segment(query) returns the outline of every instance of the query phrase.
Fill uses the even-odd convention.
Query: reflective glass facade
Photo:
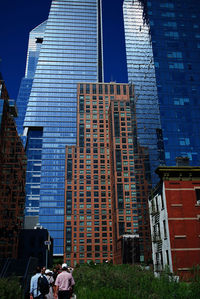
[[[156,140],[149,128],[153,128],[155,134],[158,122],[155,125],[155,119],[149,116],[156,115],[160,112],[161,126],[163,135],[166,165],[175,165],[175,158],[178,156],[189,156],[191,165],[199,165],[200,161],[200,116],[199,118],[200,104],[198,100],[200,95],[200,89],[198,80],[200,73],[200,36],[199,32],[200,24],[200,2],[193,0],[187,0],[183,1],[179,0],[153,0],[149,1],[143,0],[124,0],[124,15],[126,39],[126,44],[127,60],[129,81],[134,82],[136,92],[139,99],[137,103],[137,109],[138,127],[140,123],[143,128],[139,130],[141,144],[144,145],[156,146]],[[159,158],[153,165],[152,169],[160,163]],[[157,145],[161,145],[159,139]],[[145,120],[143,115],[146,115]]]
[[[162,162],[162,147],[158,147],[159,137],[161,130],[157,88],[156,81],[154,61],[151,40],[149,33],[149,26],[143,19],[143,10],[140,1],[125,0],[123,6],[125,30],[125,35],[127,59],[128,78],[129,82],[134,84],[135,88],[136,113],[137,117],[138,135],[141,146],[148,146],[151,166],[152,180],[156,182],[156,176],[154,173],[154,169]]]
[[[101,0],[81,0],[77,1],[61,0],[53,0],[47,22],[42,45],[34,77],[31,93],[29,99],[24,123],[25,131],[28,137],[27,148],[31,150],[31,154],[28,157],[28,161],[33,163],[33,167],[42,167],[37,175],[40,180],[39,185],[40,189],[38,196],[37,205],[30,201],[28,204],[29,208],[38,209],[40,224],[49,230],[51,235],[54,239],[54,254],[63,254],[64,208],[64,180],[65,158],[65,145],[76,145],[76,120],[77,98],[77,82],[95,82],[103,80],[102,55],[101,6]],[[34,152],[36,159],[41,155],[41,163],[32,159]],[[28,214],[27,219],[33,215]],[[38,150],[40,154],[37,155]]]
[[[27,59],[25,77],[23,78],[22,79],[16,103],[17,103],[18,113],[18,117],[16,118],[16,122],[19,135],[22,136],[23,134],[23,124],[27,106],[28,101],[30,94],[36,67],[41,47],[43,39],[43,37],[46,25],[46,22],[44,22],[38,26],[30,32],[29,37],[29,42],[28,46]]]

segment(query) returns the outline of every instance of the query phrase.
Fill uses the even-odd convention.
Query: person
[[[44,265],[41,269],[41,274],[44,275],[46,270],[46,267]]]
[[[56,279],[55,286],[55,290],[54,297],[60,299],[70,299],[73,289],[73,288],[75,284],[72,274],[68,272],[67,265],[66,263],[62,264],[62,273],[59,274]]]
[[[54,281],[52,274],[54,273],[48,269],[45,271],[45,274],[50,287],[49,289],[49,293],[46,295],[46,299],[54,299],[53,291],[53,287]]]
[[[72,267],[69,267],[68,270],[72,275],[74,270]]]
[[[30,299],[44,299],[44,298],[41,293],[38,289],[38,280],[41,275],[41,269],[42,268],[38,267],[36,269],[36,274],[33,276],[32,276],[30,284]]]
[[[54,281],[55,282],[58,275],[58,271],[56,267],[54,267],[53,270],[53,275],[52,273]]]

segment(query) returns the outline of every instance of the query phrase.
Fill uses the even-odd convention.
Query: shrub
[[[22,291],[21,287],[17,278],[10,278],[8,279],[0,279],[0,298],[3,299],[21,299],[22,297]]]
[[[139,266],[125,265],[116,265],[106,264],[96,265],[92,265],[82,265],[76,268],[73,274],[76,283],[75,288],[75,293],[77,294],[77,298],[84,299],[103,299],[105,298],[114,299],[170,299],[174,298],[187,299],[200,298],[200,282],[195,282],[190,284],[174,281],[167,271],[159,278],[154,277],[153,271],[147,270],[143,267]]]

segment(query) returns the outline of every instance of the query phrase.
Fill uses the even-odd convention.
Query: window
[[[169,254],[168,250],[166,250],[166,255],[167,263],[169,266]]]
[[[169,22],[165,22],[163,25],[163,26],[168,27],[176,28],[177,27],[177,23],[176,22],[172,22],[168,21]]]
[[[88,84],[86,84],[86,93],[89,94],[90,92],[90,85]]]
[[[184,64],[183,63],[171,62],[169,64],[169,69],[184,69]]]
[[[161,195],[161,206],[163,210],[164,208],[164,202],[162,194]]]
[[[96,84],[93,84],[93,94],[96,94]],[[94,97],[93,98],[94,100]]]
[[[174,38],[178,38],[179,37],[179,33],[175,31],[171,31],[169,32],[165,32],[165,36]]]
[[[200,189],[195,189],[196,195],[197,206],[198,205],[200,205]]]
[[[174,98],[174,105],[184,105],[185,103],[189,103],[189,98]]]
[[[117,94],[120,95],[120,85],[117,85]]]
[[[84,92],[83,89],[83,84],[80,84],[80,93],[82,94]]]
[[[102,94],[103,91],[102,86],[100,83],[99,88],[99,94]]]
[[[167,54],[167,57],[170,58],[182,58],[182,52],[171,52]]]
[[[169,8],[173,9],[174,8],[174,4],[172,3],[162,3],[161,2],[160,7],[165,8]]]
[[[110,85],[110,94],[114,94],[114,85]]]
[[[184,146],[187,145],[185,146],[190,145],[190,139],[188,138],[179,138],[179,144],[183,146]]]
[[[123,94],[126,95],[126,85],[123,85]]]
[[[175,13],[173,12],[165,12],[161,14],[161,16],[168,17],[175,17]]]
[[[105,94],[108,94],[108,85],[105,85]]]
[[[164,236],[165,240],[167,237],[167,233],[166,226],[166,222],[167,221],[163,220],[163,224]]]

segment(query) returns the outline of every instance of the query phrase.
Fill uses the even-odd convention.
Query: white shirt
[[[41,273],[37,273],[31,278],[30,289],[30,293],[33,294],[33,297],[37,297],[41,294],[39,290],[38,289],[38,279],[41,275]]]

